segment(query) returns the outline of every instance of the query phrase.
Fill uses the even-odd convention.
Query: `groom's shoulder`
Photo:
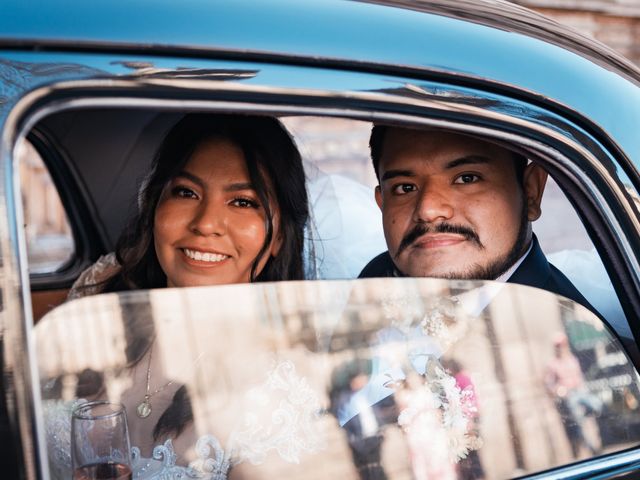
[[[373,258],[363,269],[357,278],[391,277],[394,276],[395,267],[388,251],[386,251]]]

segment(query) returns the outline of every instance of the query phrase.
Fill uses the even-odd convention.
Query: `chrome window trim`
[[[583,189],[605,214],[603,218],[630,263],[630,272],[636,291],[640,290],[640,265],[620,224],[614,220],[613,212],[592,180],[562,153],[541,142],[513,133],[457,121],[428,118],[416,114],[370,111],[364,109],[283,105],[210,99],[186,100],[127,96],[126,92],[145,86],[173,87],[178,98],[182,89],[199,90],[211,94],[231,92],[259,93],[287,97],[358,100],[398,107],[407,106],[468,114],[475,117],[518,126],[556,141],[569,150],[577,152],[600,174],[631,221],[636,235],[640,238],[640,221],[626,194],[592,152],[557,131],[532,122],[467,104],[453,104],[442,101],[399,96],[391,93],[361,92],[337,92],[315,90],[241,85],[218,81],[132,80],[71,80],[36,89],[21,98],[7,115],[1,138],[3,169],[6,204],[0,203],[0,215],[8,221],[8,230],[16,236],[13,245],[7,245],[8,238],[0,239],[4,253],[12,252],[11,258],[4,257],[5,326],[10,348],[9,353],[17,363],[14,377],[17,385],[32,392],[17,391],[18,411],[28,479],[42,478],[48,480],[47,453],[43,432],[43,420],[39,389],[31,387],[38,382],[36,355],[33,345],[33,319],[24,233],[22,228],[23,218],[21,195],[19,172],[14,163],[16,145],[41,118],[63,111],[87,108],[151,108],[169,110],[197,110],[328,116],[446,128],[514,143],[530,148],[543,158],[553,159],[557,167]],[[592,467],[591,474],[626,465],[630,461],[624,455],[616,456],[601,467]],[[48,97],[62,92],[71,94],[76,90],[85,97],[47,101]],[[110,88],[112,95],[103,97],[87,95],[86,90]],[[1,211],[7,204],[16,206],[13,226],[6,213]],[[29,432],[38,433],[35,446],[29,441]],[[15,291],[22,298],[22,309],[16,301]],[[39,466],[43,467],[38,478],[34,472]],[[26,352],[13,353],[25,345]],[[640,458],[640,452],[634,452],[633,459]],[[44,459],[37,465],[37,458]],[[576,478],[567,474],[564,478]]]
[[[553,479],[562,480],[573,480],[590,478],[594,478],[594,474],[605,474],[609,475],[626,473],[624,467],[636,463],[640,462],[640,450],[625,451],[611,454],[607,457],[584,460],[578,465],[573,464],[553,470]],[[548,479],[550,474],[548,471],[526,477],[532,480],[537,480]]]

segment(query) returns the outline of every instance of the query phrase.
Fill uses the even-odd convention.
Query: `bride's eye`
[[[242,208],[252,208],[256,209],[259,207],[259,203],[249,198],[243,197],[239,197],[232,200],[231,204],[237,207]]]
[[[171,191],[173,197],[184,198],[190,198],[197,199],[198,197],[196,193],[191,189],[187,187],[178,185],[178,186],[173,187]]]

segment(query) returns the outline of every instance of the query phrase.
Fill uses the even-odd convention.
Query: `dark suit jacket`
[[[509,283],[515,283],[540,288],[568,298],[586,307],[599,316],[599,314],[561,271],[549,263],[541,249],[538,241],[534,234],[532,249],[517,269],[507,281]],[[403,276],[396,268],[390,256],[388,251],[377,256],[364,267],[358,278],[386,277]]]
[[[385,425],[397,423],[398,411],[393,395],[390,395],[372,404],[372,408],[378,427],[378,435]],[[350,443],[358,439],[363,437],[360,415],[358,414],[348,420],[342,427],[347,432]],[[351,398],[351,392],[345,394],[341,400],[346,402]],[[338,418],[338,406],[333,406],[332,410]]]

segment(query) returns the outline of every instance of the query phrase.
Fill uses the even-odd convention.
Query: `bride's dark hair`
[[[153,232],[155,211],[164,187],[181,171],[198,145],[203,141],[211,137],[228,139],[242,150],[253,186],[265,212],[266,235],[261,250],[253,262],[250,277],[252,282],[304,279],[303,253],[304,230],[309,214],[304,172],[299,152],[283,125],[275,118],[262,116],[193,113],[186,115],[169,131],[154,160],[151,172],[142,188],[139,198],[139,211],[118,241],[116,247],[116,257],[121,268],[115,275],[105,281],[102,291],[107,292],[146,288],[166,287],[167,279],[158,261],[154,246]],[[274,213],[270,207],[270,202],[279,208],[279,228],[282,244],[277,255],[268,259],[262,271],[257,272],[258,265],[269,249],[274,231]]]

